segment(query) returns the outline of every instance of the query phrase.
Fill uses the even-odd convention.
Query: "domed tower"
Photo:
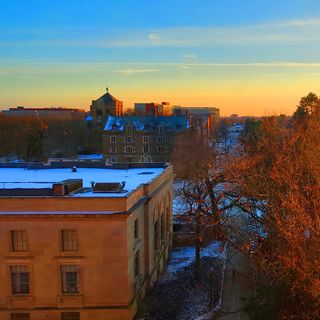
[[[92,100],[92,104],[90,107],[91,114],[93,122],[93,125],[102,128],[104,128],[108,115],[119,116],[123,115],[123,102],[119,100],[118,100],[113,96],[110,94],[108,88],[106,88],[106,93],[96,100]]]

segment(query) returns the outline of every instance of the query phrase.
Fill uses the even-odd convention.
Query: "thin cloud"
[[[53,30],[43,34],[38,34],[35,41],[35,31],[26,30],[23,34],[23,37],[15,41],[6,40],[0,41],[0,45],[7,46],[33,46],[90,47],[113,48],[166,47],[199,47],[244,46],[291,45],[299,45],[311,43],[317,45],[320,41],[320,18],[315,18],[265,22],[267,23],[241,26],[221,27],[192,27],[162,28],[150,30],[146,29],[132,29],[128,30],[118,29],[95,29],[93,33],[90,33],[90,37],[79,37],[76,31],[72,29],[64,35],[65,39],[60,36]]]
[[[140,69],[129,68],[125,69],[117,70],[115,72],[124,74],[125,75],[130,75],[142,73],[150,73],[159,72],[162,70],[158,69]]]

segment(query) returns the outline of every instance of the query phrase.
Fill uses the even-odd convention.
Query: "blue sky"
[[[136,101],[169,101],[174,104],[189,105],[214,105],[220,107],[222,114],[236,113],[243,114],[262,114],[278,112],[291,113],[302,95],[319,90],[320,60],[320,0],[283,0],[279,1],[249,0],[210,0],[115,1],[87,0],[77,1],[17,0],[1,1],[0,22],[0,109],[16,105],[37,106],[50,106],[57,105],[88,108],[91,100],[102,94],[107,84],[112,92],[129,107]]]

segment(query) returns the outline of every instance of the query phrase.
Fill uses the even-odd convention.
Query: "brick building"
[[[166,162],[170,161],[175,142],[178,136],[187,130],[189,126],[189,121],[187,116],[158,116],[152,115],[150,116],[109,116],[104,130],[103,143],[103,152],[106,159],[109,163]]]
[[[133,319],[138,305],[145,293],[157,280],[165,265],[171,248],[172,228],[172,167],[149,167],[140,168],[108,169],[104,168],[50,169],[27,170],[23,168],[0,168],[1,181],[0,186],[0,320],[104,320],[108,319],[119,320]]]

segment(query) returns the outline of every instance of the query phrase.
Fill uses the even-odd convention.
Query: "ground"
[[[217,241],[212,243],[209,247],[202,250],[202,267],[201,278],[195,282],[194,277],[194,247],[183,247],[173,249],[172,255],[166,271],[155,287],[145,301],[136,318],[136,319],[153,320],[193,320],[206,314],[212,310],[220,301],[222,277],[225,259],[225,247],[223,243]]]

